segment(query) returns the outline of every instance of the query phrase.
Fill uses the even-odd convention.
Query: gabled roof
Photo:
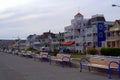
[[[34,35],[30,35],[26,38],[28,39],[29,38],[30,39],[37,34],[32,34]]]
[[[55,34],[50,32],[45,32],[41,35],[37,36],[37,39],[42,39],[49,38],[50,35],[51,38],[55,38]]]
[[[20,43],[26,43],[26,40],[20,40]]]
[[[105,22],[106,21],[104,17],[105,16],[97,16],[90,18],[87,23],[87,25],[91,25],[93,23],[91,22],[95,22],[98,21],[96,22],[101,21]]]
[[[84,16],[82,14],[78,12],[75,16],[76,17]]]
[[[120,31],[120,27],[119,29],[120,25],[120,20],[116,20],[114,23],[114,24],[112,27],[111,26],[109,31]],[[118,25],[117,26],[117,24],[118,24]]]
[[[120,20],[116,20],[116,21],[120,26]]]

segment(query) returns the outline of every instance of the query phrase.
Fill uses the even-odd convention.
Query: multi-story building
[[[93,16],[91,17],[93,18],[89,19],[88,24],[85,30],[85,38],[86,44],[84,45],[89,46],[98,47],[102,47],[102,41],[105,41],[106,39],[105,32],[109,27],[113,25],[113,22],[107,21],[105,20],[104,15],[98,14]]]
[[[81,14],[79,13],[75,15],[73,20],[71,20],[71,24],[70,26],[66,26],[65,29],[65,42],[61,43],[64,45],[67,45],[66,48],[71,50],[80,51],[78,52],[83,52],[85,51],[87,46],[101,47],[102,45],[102,41],[105,41],[106,40],[105,31],[108,30],[109,27],[113,25],[113,22],[107,21],[105,20],[104,15],[101,14],[93,15],[92,18],[88,19],[84,19],[84,16]]]
[[[43,46],[44,47],[48,48],[48,50],[53,50],[58,47],[58,43],[59,44],[55,34],[50,32],[49,30],[49,32],[45,32],[41,35],[38,36],[37,39],[40,43],[40,50]]]
[[[114,23],[114,25],[107,30],[109,31],[106,31],[106,41],[103,42],[103,47],[120,47],[120,20],[116,20]]]
[[[70,26],[66,26],[65,29],[65,35],[64,33],[65,38],[65,42],[61,43],[64,45],[68,45],[65,47],[70,50],[75,51],[83,52],[83,48],[85,47],[83,47],[85,40],[84,42],[84,37],[85,33],[84,30],[87,23],[87,19],[84,19],[84,17],[81,13],[77,13],[74,17],[75,18],[71,20],[71,25]]]
[[[27,44],[30,46],[32,46],[32,48],[39,50],[43,49],[44,48],[47,50],[52,50],[53,52],[54,49],[58,49],[59,47],[59,40],[62,41],[63,39],[63,35],[62,37],[63,34],[62,33],[56,34],[52,33],[49,31],[50,32],[45,32],[41,35],[32,35],[28,36],[27,40]],[[58,37],[59,37],[59,38],[58,39]]]

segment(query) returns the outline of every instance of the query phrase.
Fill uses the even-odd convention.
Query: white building
[[[31,47],[37,50],[41,50],[42,48],[46,48],[49,52],[49,50],[53,51],[54,49],[58,49],[59,47],[59,42],[57,37],[56,34],[52,33],[49,31],[50,32],[45,32],[41,35],[29,35],[27,38],[27,46],[30,47]]]
[[[83,52],[84,47],[83,46],[85,41],[84,38],[85,34],[84,30],[88,20],[83,18],[85,17],[81,14],[79,13],[78,13],[73,17],[75,18],[71,20],[71,25],[70,26],[66,26],[65,28],[65,32],[64,37],[65,35],[65,40],[66,44],[63,45],[68,45],[66,47],[68,48],[66,49],[78,51],[80,52]],[[70,42],[71,42],[71,44],[67,43]]]
[[[99,14],[91,16],[93,17],[89,19],[84,19],[84,16],[82,14],[78,13],[73,17],[75,18],[71,20],[71,24],[70,26],[66,26],[65,29],[65,42],[63,44],[64,46],[65,44],[67,49],[72,50],[78,51],[83,53],[86,49],[87,46],[92,46],[101,47],[102,45],[102,41],[105,41],[106,40],[105,31],[108,30],[109,27],[113,25],[113,22],[107,21],[105,20],[104,15]]]

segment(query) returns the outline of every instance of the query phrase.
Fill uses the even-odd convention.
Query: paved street
[[[91,72],[85,71],[81,73],[80,74],[79,69],[75,68],[71,68],[67,67],[63,68],[58,64],[54,64],[54,63],[51,65],[50,66],[48,62],[33,61],[35,60],[27,58],[26,58],[10,54],[0,52],[0,80],[108,80],[107,76],[109,75],[105,73]],[[112,80],[120,80],[117,76],[114,76]]]

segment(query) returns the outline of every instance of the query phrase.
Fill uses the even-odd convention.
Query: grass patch
[[[85,58],[87,56],[85,55],[80,55],[76,54],[78,55],[72,55],[72,58]]]

